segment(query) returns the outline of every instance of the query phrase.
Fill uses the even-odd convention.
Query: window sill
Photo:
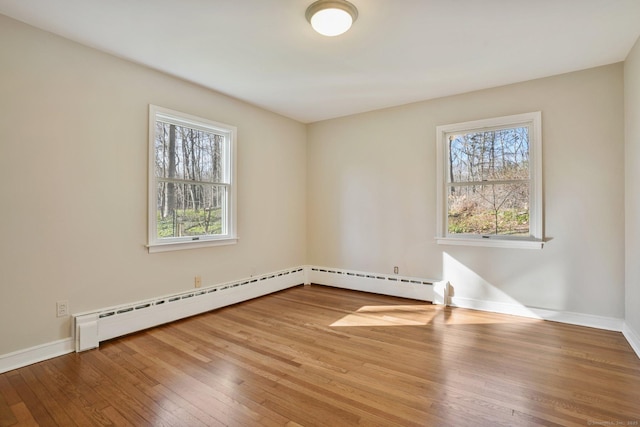
[[[503,248],[526,249],[542,249],[544,245],[544,240],[531,239],[531,240],[514,240],[491,238],[451,238],[437,237],[436,240],[438,244],[443,245],[474,246]]]
[[[208,247],[230,245],[238,243],[238,237],[234,238],[230,238],[211,240],[190,241],[180,242],[159,243],[147,245],[149,253],[155,253],[172,251],[194,249]]]

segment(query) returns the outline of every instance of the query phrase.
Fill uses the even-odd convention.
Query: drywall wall
[[[71,336],[70,317],[56,318],[56,300],[68,300],[72,314],[194,288],[194,275],[201,275],[204,286],[301,265],[306,258],[306,126],[297,122],[222,95],[80,45],[0,16],[0,286],[0,355]],[[147,239],[147,185],[148,107],[150,103],[236,126],[238,130],[238,245],[163,253],[149,254],[145,246]]]
[[[626,242],[625,285],[625,320],[627,327],[631,328],[637,339],[640,339],[640,199],[640,138],[640,39],[638,39],[627,58],[624,65],[625,109],[625,200],[626,204],[625,213],[626,226],[625,231]],[[640,351],[640,340],[636,345],[636,351]]]
[[[563,75],[316,123],[308,127],[308,260],[310,264],[392,274],[394,265],[405,275],[450,280],[455,300],[470,303],[484,301],[622,319],[624,314],[624,204],[623,65],[621,63]],[[543,168],[545,235],[548,240],[543,250],[448,246],[437,245],[434,239],[436,232],[436,126],[446,124],[534,111],[542,111],[543,139]]]

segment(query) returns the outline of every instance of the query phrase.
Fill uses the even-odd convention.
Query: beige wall
[[[626,285],[625,290],[626,312],[626,325],[633,330],[636,336],[640,337],[640,169],[638,165],[640,165],[640,38],[638,40],[625,61],[624,73],[625,93],[625,143],[626,222]]]
[[[397,265],[403,275],[451,280],[456,298],[513,304],[623,319],[624,315],[624,206],[623,64],[617,64],[579,72],[316,123],[308,127],[308,262],[313,265],[388,273]],[[437,245],[434,240],[436,224],[435,127],[439,125],[534,111],[542,110],[543,130],[543,170],[546,237],[550,239],[543,250],[518,250]]]
[[[67,299],[73,313],[191,289],[196,275],[202,275],[203,286],[305,264],[306,127],[302,124],[174,78],[79,45],[0,16],[0,355],[70,336],[70,318],[58,319],[55,315],[55,301]],[[238,226],[240,242],[236,245],[149,255],[144,246],[147,239],[147,149],[148,107],[150,103],[238,126]]]

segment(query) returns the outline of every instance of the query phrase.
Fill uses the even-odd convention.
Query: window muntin
[[[150,106],[150,132],[149,245],[150,251],[179,249],[216,244],[235,243],[235,195],[234,176],[235,128],[230,126],[155,106]]]
[[[446,243],[470,241],[480,239],[484,241],[507,240],[542,241],[541,176],[540,112],[441,126],[437,127],[439,168],[438,175],[438,243]],[[485,245],[493,246],[492,242]]]

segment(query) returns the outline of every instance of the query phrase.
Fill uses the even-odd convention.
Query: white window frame
[[[437,229],[436,240],[438,244],[513,248],[542,249],[544,244],[543,229],[542,158],[542,135],[541,112],[534,112],[480,120],[437,126],[436,130],[437,138]],[[448,216],[447,189],[449,166],[447,145],[448,141],[448,135],[455,133],[470,133],[505,128],[511,128],[517,126],[529,126],[529,158],[530,188],[529,237],[520,237],[496,235],[470,235],[458,236],[448,233],[448,227],[447,220]]]
[[[237,128],[233,126],[150,104],[149,109],[149,139],[148,162],[148,242],[147,246],[150,253],[207,247],[234,244],[238,241],[236,226],[237,222],[236,171],[236,142]],[[221,235],[187,236],[166,238],[157,238],[157,188],[158,182],[155,172],[155,126],[158,118],[164,122],[223,135],[225,139],[226,149],[225,157],[228,183],[226,210],[222,216],[226,233]]]

